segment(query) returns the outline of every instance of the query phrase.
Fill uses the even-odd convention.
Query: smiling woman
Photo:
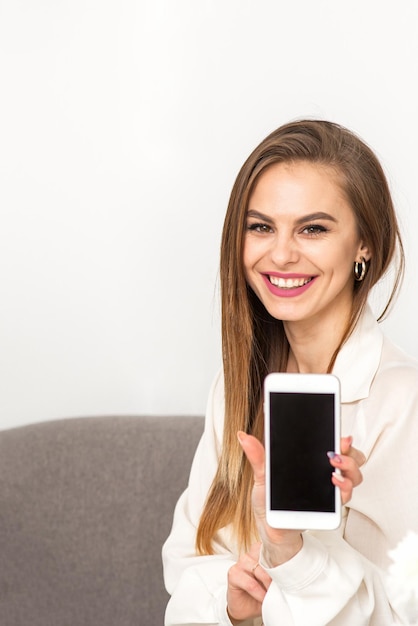
[[[221,250],[223,368],[214,383],[208,403],[205,432],[196,453],[188,488],[177,504],[173,528],[163,550],[166,585],[171,597],[166,613],[166,626],[189,624],[292,626],[386,626],[400,622],[393,607],[384,574],[389,552],[417,521],[418,501],[407,494],[418,490],[418,363],[385,338],[367,302],[371,289],[393,264],[393,289],[387,304],[393,299],[403,275],[403,249],[391,196],[383,170],[371,149],[352,132],[334,123],[310,120],[284,125],[272,133],[251,154],[237,175],[225,218]],[[266,523],[263,386],[266,375],[273,372],[334,374],[341,384],[342,452],[328,451],[328,462],[336,471],[329,480],[340,490],[344,511],[341,528],[330,531],[275,529]],[[408,492],[400,488],[408,480]]]
[[[369,251],[359,234],[354,213],[333,170],[329,167],[302,162],[292,164],[280,163],[270,165],[258,178],[249,201],[243,260],[247,282],[272,317],[282,320],[288,331],[296,322],[312,323],[314,318],[324,327],[331,329],[326,335],[331,351],[335,349],[336,341],[343,333],[351,312],[354,285],[353,276],[353,263],[371,259]]]

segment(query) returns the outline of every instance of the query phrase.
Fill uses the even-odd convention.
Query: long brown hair
[[[243,264],[243,250],[248,203],[255,184],[262,172],[274,163],[304,161],[332,168],[354,212],[361,240],[367,244],[371,257],[364,280],[354,283],[352,313],[346,330],[328,368],[330,372],[341,347],[351,333],[366,303],[370,290],[387,271],[392,261],[397,257],[397,265],[392,291],[382,315],[386,312],[400,285],[404,267],[404,256],[401,238],[388,184],[383,169],[373,151],[356,135],[342,126],[330,122],[315,120],[303,120],[284,125],[266,137],[247,159],[237,177],[231,193],[222,234],[220,267],[221,285],[223,362],[225,390],[225,419],[222,450],[217,471],[200,520],[196,542],[198,551],[203,554],[213,553],[213,540],[217,531],[231,523],[239,546],[246,550],[256,536],[251,506],[252,470],[237,440],[237,431],[242,430],[263,439],[262,384],[269,371],[285,371],[290,347],[281,321],[271,317],[245,281]]]

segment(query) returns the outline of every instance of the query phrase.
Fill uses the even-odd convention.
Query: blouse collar
[[[332,373],[339,378],[341,385],[341,402],[346,403],[357,401],[368,397],[371,384],[378,368],[380,362],[383,344],[383,334],[368,304],[364,310],[359,319],[354,330],[338,354]]]

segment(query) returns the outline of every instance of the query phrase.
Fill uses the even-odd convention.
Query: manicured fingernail
[[[334,472],[333,471],[332,476],[341,483],[345,482],[344,481],[344,478],[340,473]]]
[[[335,462],[340,463],[342,462],[340,455],[332,451],[328,451],[327,454],[328,458],[335,461]]]

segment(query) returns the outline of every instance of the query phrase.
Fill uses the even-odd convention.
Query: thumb
[[[254,473],[254,478],[256,483],[264,483],[265,471],[265,453],[263,445],[256,437],[247,434],[240,430],[237,434],[239,442],[251,465]]]

